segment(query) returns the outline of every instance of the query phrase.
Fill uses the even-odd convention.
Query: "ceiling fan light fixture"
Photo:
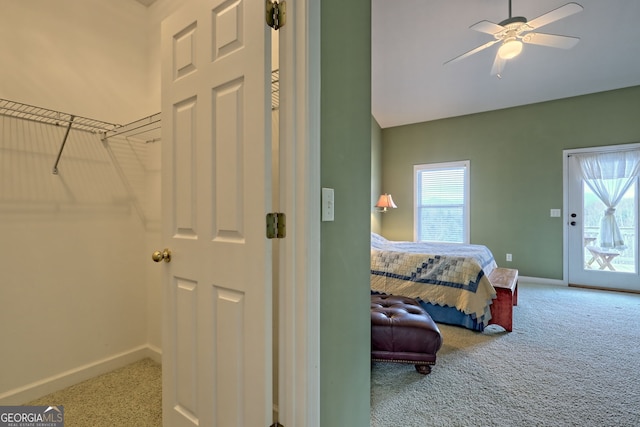
[[[504,42],[498,51],[498,55],[503,59],[512,59],[519,55],[522,50],[522,43],[520,40],[512,39]]]
[[[506,60],[514,58],[520,54],[523,47],[523,43],[519,40],[515,39],[506,40],[500,47],[497,54],[503,59]]]

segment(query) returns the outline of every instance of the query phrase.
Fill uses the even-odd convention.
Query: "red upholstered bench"
[[[436,364],[436,354],[442,345],[442,336],[437,326],[428,314],[414,299],[400,296],[382,295],[371,295],[371,356],[373,361],[383,361],[414,364],[417,371],[425,375],[431,372],[431,365]]]
[[[490,274],[488,278],[496,291],[497,297],[494,299],[490,308],[492,317],[488,324],[496,324],[503,327],[508,332],[512,332],[513,316],[513,306],[517,306],[517,299],[518,269],[496,268]]]

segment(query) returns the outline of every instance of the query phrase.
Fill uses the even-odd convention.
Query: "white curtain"
[[[600,247],[608,249],[615,249],[622,250],[626,248],[615,217],[615,210],[624,195],[640,174],[640,150],[615,152],[580,154],[576,155],[584,181],[607,207],[602,218],[598,242]]]

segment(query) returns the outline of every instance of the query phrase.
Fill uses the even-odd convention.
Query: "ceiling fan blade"
[[[568,3],[558,8],[531,20],[527,24],[530,28],[535,29],[551,23],[569,16],[579,12],[583,10],[582,6],[576,3]]]
[[[501,78],[502,71],[506,62],[497,52],[492,66],[491,75],[496,77]]]
[[[529,33],[522,37],[523,43],[545,46],[565,49],[569,49],[575,46],[580,40],[579,38],[575,37],[556,35],[541,33]]]
[[[493,35],[505,29],[505,27],[495,23],[489,21],[483,20],[469,27],[470,29],[484,33],[488,34]]]
[[[444,65],[449,64],[447,63],[455,62],[462,59],[472,55],[493,45],[499,41],[500,40],[493,40],[491,41],[486,43],[480,46],[454,58],[450,60],[445,62]]]

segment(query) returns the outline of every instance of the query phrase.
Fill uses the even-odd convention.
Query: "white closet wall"
[[[51,172],[65,129],[0,116],[0,334],[4,343],[0,348],[0,404],[19,403],[154,352],[160,348],[160,292],[157,266],[150,261],[151,248],[156,248],[159,217],[159,144],[131,145],[129,140],[115,139],[105,146],[97,136],[72,130],[60,161],[58,176]],[[4,61],[0,71],[0,97],[122,125],[159,111],[159,66],[150,52],[159,52],[159,26],[150,10],[131,0],[31,0],[27,2],[3,2],[0,18],[0,55]]]
[[[0,97],[21,102],[110,122],[123,124],[156,112],[159,107],[158,99],[149,96],[148,73],[149,25],[147,8],[132,0],[111,0],[106,2],[97,0],[31,0],[27,2],[2,1],[2,13],[0,17],[0,51],[3,61]]]

